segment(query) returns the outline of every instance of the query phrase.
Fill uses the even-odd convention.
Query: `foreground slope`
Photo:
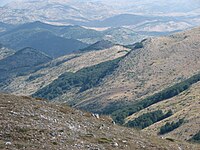
[[[28,97],[22,97],[11,95],[0,94],[0,130],[0,147],[2,150],[7,149],[28,149],[32,150],[41,149],[66,149],[76,150],[80,149],[83,150],[90,149],[109,150],[113,149],[138,150],[144,149],[155,150],[159,149],[162,150],[178,150],[183,149],[187,150],[191,149],[195,150],[199,149],[199,145],[189,145],[191,144],[175,141],[174,143],[164,139],[159,139],[155,137],[147,135],[133,129],[121,127],[113,124],[110,118],[101,116],[93,117],[91,114],[83,112],[58,104],[54,104],[41,100]]]

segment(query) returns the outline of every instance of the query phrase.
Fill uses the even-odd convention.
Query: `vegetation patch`
[[[170,122],[172,123],[167,122],[165,125],[160,128],[160,130],[159,134],[165,134],[170,132],[176,129],[181,126],[184,122],[184,119],[180,119],[176,122]]]
[[[164,90],[153,95],[138,101],[138,102],[127,105],[120,105],[122,106],[118,107],[118,110],[111,112],[112,117],[115,121],[116,123],[120,124],[124,124],[124,119],[132,114],[137,112],[154,104],[171,98],[190,88],[192,85],[200,81],[200,74],[197,74],[185,80],[170,87],[165,89]]]
[[[137,118],[132,121],[129,121],[126,125],[126,126],[131,127],[137,128],[139,129],[143,129],[155,123],[168,117],[172,115],[172,111],[170,110],[165,114],[160,110],[156,110],[158,111],[155,111],[143,114]]]
[[[100,138],[96,140],[99,142],[97,143],[103,143],[101,144],[108,143],[112,143],[112,140],[107,138]]]
[[[137,42],[131,45],[127,45],[126,48],[130,48],[130,49],[134,50],[142,48],[144,48],[143,42],[145,41],[140,41],[142,42]]]
[[[36,80],[36,79],[41,77],[45,75],[43,74],[36,74],[38,75],[33,75],[29,76],[29,77],[26,81],[26,82],[30,82]]]
[[[118,66],[119,61],[123,58],[123,57],[113,60],[107,61],[90,67],[84,68],[80,70],[75,73],[69,72],[63,74],[56,80],[49,85],[38,91],[34,94],[32,95],[35,97],[45,98],[46,99],[51,100],[61,95],[69,90],[70,90],[73,88],[80,88],[79,92],[82,92],[87,90],[98,85],[102,80],[104,77],[112,73]]]
[[[200,144],[200,131],[192,137],[189,141],[191,142],[198,143]]]

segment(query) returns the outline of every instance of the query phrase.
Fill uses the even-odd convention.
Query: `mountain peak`
[[[82,51],[86,51],[97,50],[101,50],[110,48],[114,46],[116,44],[114,44],[110,41],[106,40],[102,40],[100,41],[99,41],[81,50]]]

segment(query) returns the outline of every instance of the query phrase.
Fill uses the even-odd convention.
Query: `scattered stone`
[[[119,146],[118,143],[114,142],[112,145],[114,146],[112,147],[118,147]]]
[[[11,145],[13,143],[9,142],[6,142],[5,145]]]

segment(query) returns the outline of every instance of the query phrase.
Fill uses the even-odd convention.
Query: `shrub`
[[[152,112],[146,113],[140,116],[132,121],[129,121],[126,125],[129,127],[133,127],[141,129],[143,129],[153,124],[154,123],[155,123],[168,117],[172,115],[172,111],[170,110],[165,114],[160,110],[156,110],[158,111],[154,111]]]
[[[200,131],[192,137],[189,141],[191,142],[200,143]]]
[[[119,61],[123,58],[122,57],[114,60],[112,60],[95,65],[90,67],[84,68],[80,70],[75,73],[69,72],[65,73],[60,76],[54,81],[49,85],[36,92],[37,93],[33,94],[33,97],[38,97],[47,99],[51,100],[57,97],[58,97],[69,90],[70,90],[73,88],[80,88],[79,92],[82,92],[87,90],[98,85],[102,80],[104,77],[112,73],[118,66]]]
[[[123,124],[124,122],[123,120],[128,116],[132,114],[150,106],[161,101],[163,101],[165,100],[173,97],[176,96],[182,92],[188,89],[192,85],[197,82],[200,81],[200,74],[197,74],[183,81],[165,89],[164,90],[157,93],[153,95],[138,101],[138,102],[133,103],[128,105],[123,105],[119,108],[111,113],[112,117],[116,122],[116,123]]]
[[[184,122],[184,119],[180,119],[176,122],[172,122],[172,123],[167,122],[165,125],[160,128],[160,130],[159,134],[165,134],[172,131],[177,128],[181,126]]]

